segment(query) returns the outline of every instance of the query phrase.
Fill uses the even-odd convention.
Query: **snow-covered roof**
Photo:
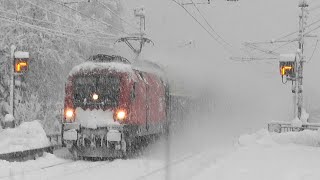
[[[134,12],[135,16],[145,16],[146,14],[145,9],[142,5],[141,7],[138,7],[134,9]]]
[[[109,70],[119,72],[126,72],[131,74],[134,73],[130,64],[127,64],[115,62],[85,62],[76,66],[70,71],[69,75],[71,76],[82,71],[87,71],[104,70]]]
[[[296,54],[295,56],[295,54],[280,54],[279,61],[295,61]]]
[[[17,58],[29,58],[29,52],[16,51],[14,54],[14,57]]]

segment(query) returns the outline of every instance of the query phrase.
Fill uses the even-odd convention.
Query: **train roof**
[[[80,72],[91,71],[108,69],[111,70],[118,72],[126,72],[132,75],[133,71],[133,70],[130,62],[126,59],[119,56],[100,55],[96,55],[91,57],[85,62],[73,67],[69,74],[69,76],[75,75],[76,74]]]
[[[92,56],[86,61],[95,62],[117,62],[127,64],[131,64],[130,61],[125,58],[121,56],[113,55],[98,54],[93,56]]]
[[[70,71],[69,76],[71,76],[84,71],[90,71],[107,69],[112,70],[118,72],[126,72],[130,74],[135,72],[132,70],[136,70],[155,74],[161,77],[165,77],[165,74],[162,67],[159,65],[153,62],[145,60],[140,60],[134,61],[132,64],[130,61],[123,57],[115,55],[109,55],[99,54],[97,55],[91,56],[87,61],[76,66]]]
[[[152,73],[164,78],[165,77],[165,73],[163,69],[160,65],[155,63],[151,61],[145,60],[138,60],[132,63],[132,65],[133,69],[138,70],[144,72]]]

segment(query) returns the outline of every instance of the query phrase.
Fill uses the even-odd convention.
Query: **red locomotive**
[[[141,61],[137,63],[133,64],[123,57],[117,56],[112,56],[99,54],[92,57],[86,62],[79,65],[73,68],[70,73],[66,85],[66,91],[62,132],[63,144],[69,148],[77,157],[123,157],[136,141],[147,136],[165,133],[168,125],[168,114],[169,90],[166,80],[161,74],[161,69],[154,64]]]

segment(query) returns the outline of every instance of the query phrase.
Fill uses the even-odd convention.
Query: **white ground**
[[[183,148],[179,150],[175,147],[176,150],[170,154],[171,158],[167,156],[165,147],[167,142],[162,139],[144,151],[143,155],[128,160],[100,161],[96,162],[80,161],[72,161],[67,159],[63,159],[51,154],[47,154],[43,157],[38,159],[20,163],[16,162],[11,163],[4,161],[0,161],[0,179],[75,179],[79,180],[86,179],[103,179],[107,177],[111,179],[165,179],[165,177],[170,177],[170,179],[190,179],[194,180],[203,179],[232,180],[255,180],[260,179],[271,180],[316,180],[320,179],[319,167],[320,149],[320,133],[316,131],[309,131],[281,134],[270,134],[265,130],[261,130],[253,134],[241,136],[231,152],[227,145],[220,148],[203,148],[203,151],[197,151]]]
[[[35,121],[29,122],[25,122],[20,125],[16,128],[0,129],[0,152],[1,154],[6,153],[32,149],[46,147],[50,145],[50,143],[43,128],[39,121]]]

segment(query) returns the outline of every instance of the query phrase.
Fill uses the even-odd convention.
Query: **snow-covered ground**
[[[19,151],[32,149],[46,147],[50,145],[50,143],[42,126],[39,121],[35,120],[37,121],[28,122],[24,122],[16,128],[0,129],[0,154]]]
[[[161,140],[144,151],[143,155],[127,160],[120,159],[112,161],[99,161],[95,162],[87,161],[72,161],[67,159],[63,159],[51,154],[47,154],[43,157],[25,162],[12,162],[0,161],[0,179],[50,179],[101,179],[107,177],[111,179],[157,179],[161,180],[170,177],[170,179],[190,179],[194,180],[203,179],[232,180],[254,180],[258,179],[273,180],[317,180],[320,178],[318,157],[320,157],[320,132],[314,131],[308,131],[279,134],[268,133],[265,129],[258,132],[241,136],[231,152],[222,147],[208,148],[198,152],[183,151],[178,155],[173,153],[171,158],[165,155],[152,156],[155,150],[165,146],[165,141]]]
[[[271,134],[265,130],[261,130],[254,134],[241,136],[238,143],[239,147],[233,152],[226,157],[218,160],[217,163],[201,172],[197,176],[191,179],[208,179],[231,180],[235,179],[248,180],[271,180],[316,180],[320,179],[319,167],[320,147],[320,133],[316,131],[311,131],[295,132],[280,134]]]

